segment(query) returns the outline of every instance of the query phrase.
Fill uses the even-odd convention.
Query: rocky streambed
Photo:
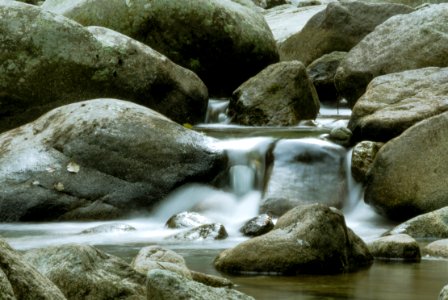
[[[0,299],[320,299],[412,299],[447,298],[446,277],[448,270],[447,164],[448,126],[448,4],[337,2],[238,1],[218,0],[186,2],[149,0],[129,1],[49,0],[32,5],[10,0],[0,1]]]

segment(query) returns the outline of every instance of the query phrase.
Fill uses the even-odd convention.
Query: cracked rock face
[[[176,187],[188,182],[212,180],[223,167],[225,156],[220,150],[216,150],[213,145],[214,140],[182,127],[156,112],[144,107],[129,102],[111,99],[97,99],[64,106],[49,112],[34,122],[4,133],[0,137],[0,221],[37,221],[60,220],[113,219],[133,212],[144,213]]]

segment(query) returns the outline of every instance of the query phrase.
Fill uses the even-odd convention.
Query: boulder
[[[302,7],[298,7],[297,5],[284,5],[280,6],[277,6],[265,11],[264,16],[273,34],[274,38],[278,45],[279,45],[292,35],[301,31],[310,18],[319,12],[325,9],[326,5],[318,5]]]
[[[371,140],[385,142],[399,135],[405,130],[420,121],[448,110],[448,68],[429,67],[421,69],[404,71],[385,75],[374,78],[367,87],[365,94],[356,102],[348,126],[354,132],[353,141],[366,140]]]
[[[220,240],[228,238],[228,233],[223,225],[218,223],[213,223],[211,224],[207,224],[198,226],[176,234],[167,238],[169,239],[187,241],[212,240]]]
[[[34,122],[0,135],[0,219],[4,222],[27,221],[114,219],[132,213],[145,213],[174,189],[186,183],[212,180],[226,165],[225,153],[215,147],[215,140],[204,136],[179,125],[152,110],[129,102],[111,99],[97,99],[72,104],[52,110]]]
[[[47,277],[57,285],[68,299],[130,299],[128,300],[146,299],[144,284],[146,277],[135,271],[124,261],[119,258],[105,253],[95,247],[86,245],[67,244],[65,245],[29,250],[23,256],[24,260],[32,265],[40,272]]]
[[[423,250],[424,254],[427,255],[431,256],[438,257],[448,258],[448,239],[442,239],[429,243]]]
[[[429,213],[423,214],[408,220],[406,222],[402,223],[385,234],[398,234],[406,234],[411,236],[417,239],[443,239],[448,238],[448,206]]]
[[[448,205],[448,187],[446,180],[448,173],[448,154],[446,150],[448,146],[448,112],[446,112],[420,122],[408,129],[398,137],[385,144],[378,152],[366,179],[365,202],[374,207],[378,212],[394,220],[405,220],[417,215],[435,210]]]
[[[213,223],[214,222],[210,219],[196,212],[182,212],[177,214],[176,214],[169,218],[170,219],[166,222],[165,226],[172,229],[191,228],[199,226]]]
[[[344,126],[339,126],[332,128],[328,136],[329,140],[339,145],[347,147],[350,146],[351,139],[352,135],[352,131],[346,127]]]
[[[334,77],[337,69],[342,60],[347,56],[347,52],[336,51],[326,54],[312,62],[307,68],[308,75],[316,89],[320,102],[333,103],[338,103],[339,99],[339,96],[336,89],[334,81]]]
[[[201,80],[192,72],[175,64],[164,56],[145,45],[116,32],[98,27],[86,28],[68,19],[34,6],[13,1],[0,3],[0,27],[2,31],[0,38],[0,101],[2,105],[0,109],[0,132],[10,129],[31,121],[53,108],[66,104],[93,98],[108,97],[132,101],[152,108],[180,123],[193,123],[204,122],[208,98],[207,89]]]
[[[347,57],[342,62],[336,74],[335,79],[336,86],[341,95],[346,98],[351,108],[365,91],[368,84],[374,77],[397,72],[428,67],[448,67],[448,61],[448,19],[448,3],[434,5],[428,5],[411,13],[394,16],[378,26],[348,53]]]
[[[117,31],[146,44],[167,56],[176,63],[194,71],[206,84],[212,96],[228,95],[243,82],[270,64],[278,61],[278,55],[276,45],[271,32],[262,15],[252,9],[228,0],[199,0],[186,2],[175,0],[142,0],[138,1],[110,0],[47,0],[42,7],[53,12],[62,14],[86,26],[103,26]]]
[[[312,204],[310,205],[303,205],[293,208],[279,219],[273,230],[261,236],[255,237],[240,244],[233,248],[225,250],[218,255],[214,263],[216,268],[221,271],[234,274],[255,273],[263,273],[292,275],[304,273],[330,274],[354,271],[360,268],[370,266],[373,260],[364,242],[347,227],[342,213],[336,209],[320,204]]]
[[[197,282],[189,280],[175,273],[164,270],[153,270],[148,273],[147,282],[147,300],[172,299],[186,299],[209,300],[220,300],[224,299],[235,300],[253,300],[254,298],[232,289],[226,288],[213,288]]]
[[[273,151],[273,164],[271,167],[260,208],[260,212],[269,214],[273,216],[280,216],[297,205],[303,204],[320,203],[340,208],[342,207],[347,196],[347,183],[344,163],[346,152],[345,148],[332,143],[316,139],[303,139],[295,140],[291,139],[289,140],[282,140],[277,143]]]
[[[319,111],[320,105],[315,89],[308,77],[306,70],[302,63],[295,61],[291,62],[283,62],[271,65],[247,81],[235,90],[229,103],[228,110],[228,114],[232,122],[243,125],[258,126],[292,126],[297,125],[299,121],[309,119],[315,119]]]
[[[373,31],[375,27],[394,15],[412,12],[412,8],[404,5],[381,3],[371,4],[358,1],[351,2],[335,2],[329,3],[326,9],[314,15],[300,32],[289,37],[285,42],[281,44],[279,51],[281,60],[298,60],[307,65],[325,54],[335,51],[348,51],[364,38],[367,34]]]
[[[269,9],[280,5],[288,4],[289,2],[289,0],[252,0],[256,5],[260,7],[265,9]]]
[[[136,271],[145,275],[150,271],[154,269],[158,269],[167,270],[178,274],[189,279],[193,279],[183,257],[173,251],[156,245],[157,246],[150,246],[142,248],[134,259],[132,260],[131,265]]]
[[[13,300],[17,299],[30,300],[40,299],[45,300],[64,300],[66,299],[64,295],[54,283],[40,273],[31,265],[24,261],[23,257],[9,246],[4,240],[0,239],[0,299]]]
[[[267,214],[262,214],[249,220],[240,228],[240,232],[244,234],[243,235],[252,237],[254,236],[258,236],[264,234],[268,232],[274,228],[274,224],[272,220],[272,217]]]
[[[376,258],[388,260],[401,260],[413,262],[420,262],[421,258],[420,247],[416,240],[410,236],[406,234],[396,234],[398,235],[393,235],[379,238],[367,244],[370,253]]]
[[[114,223],[112,224],[105,224],[96,226],[89,228],[86,229],[80,232],[80,234],[91,234],[110,233],[116,233],[132,231],[136,231],[136,228],[127,224],[121,223]]]
[[[357,181],[362,183],[365,181],[367,173],[370,169],[375,158],[379,150],[384,144],[382,143],[370,141],[363,141],[356,144],[353,148],[351,159],[351,171],[353,178]]]

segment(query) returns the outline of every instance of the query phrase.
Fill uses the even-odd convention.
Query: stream
[[[173,250],[182,255],[191,269],[211,274],[226,276],[236,284],[237,289],[259,299],[436,299],[448,279],[448,260],[423,257],[421,263],[405,263],[397,261],[375,261],[371,268],[353,273],[337,275],[302,275],[290,277],[276,276],[230,276],[218,273],[213,266],[213,260],[220,251],[233,246],[247,239],[239,233],[240,226],[247,220],[257,215],[267,168],[266,154],[277,139],[297,140],[315,145],[322,143],[322,137],[328,134],[333,127],[346,125],[351,112],[344,108],[321,108],[320,117],[314,122],[305,122],[295,127],[244,127],[227,124],[225,114],[226,102],[221,100],[211,100],[206,124],[195,126],[194,130],[219,139],[219,146],[227,151],[229,158],[229,169],[227,181],[221,189],[197,183],[182,187],[171,194],[148,216],[137,216],[131,219],[106,222],[14,223],[0,223],[0,236],[4,237],[16,250],[25,250],[34,248],[67,243],[82,243],[94,245],[107,252],[118,256],[130,262],[141,247],[158,244]],[[363,201],[362,187],[353,181],[350,172],[350,151],[348,149],[345,160],[348,193],[343,209],[347,225],[366,242],[378,237],[384,232],[396,225],[375,214]],[[171,215],[187,210],[200,210],[201,214],[225,225],[229,235],[227,239],[219,241],[196,241],[192,242],[178,241],[165,238],[174,234],[176,230],[164,228],[164,224]],[[137,229],[136,231],[88,234],[79,234],[85,229],[99,225],[118,222],[125,223]]]

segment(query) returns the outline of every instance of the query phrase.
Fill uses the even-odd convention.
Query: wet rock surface
[[[225,250],[218,255],[214,262],[217,269],[224,272],[233,274],[256,273],[272,273],[292,275],[303,273],[314,273],[327,274],[353,271],[371,264],[373,259],[366,246],[362,240],[346,227],[343,215],[339,211],[320,204],[297,206],[281,217],[277,222],[273,230],[261,236],[253,238],[240,244],[233,248]]]
[[[204,121],[208,96],[206,87],[200,79],[192,72],[175,64],[164,56],[145,45],[114,31],[97,27],[86,28],[71,20],[45,10],[39,7],[12,1],[0,3],[0,25],[2,32],[0,39],[1,50],[0,55],[0,100],[3,104],[0,108],[0,132],[25,124],[54,108],[62,105],[93,98],[108,97],[132,101],[152,108],[180,123],[196,123]]]
[[[140,214],[151,209],[153,205],[177,187],[190,181],[208,181],[221,171],[226,162],[225,155],[213,146],[214,140],[182,127],[150,109],[128,102],[110,99],[98,99],[61,107],[50,112],[34,122],[0,135],[0,182],[2,186],[0,193],[0,221],[26,221],[114,219],[138,211]],[[78,172],[73,172],[73,161],[79,168]]]
[[[410,236],[406,234],[396,234],[398,235],[393,235],[379,238],[371,242],[367,245],[370,252],[374,257],[378,259],[389,260],[402,260],[412,262],[420,262],[421,258],[421,254],[419,245],[415,239]]]
[[[249,237],[258,236],[264,234],[268,232],[274,228],[274,224],[272,218],[272,217],[267,214],[263,214],[249,220],[240,228],[240,232],[244,234],[246,236],[251,236]]]

